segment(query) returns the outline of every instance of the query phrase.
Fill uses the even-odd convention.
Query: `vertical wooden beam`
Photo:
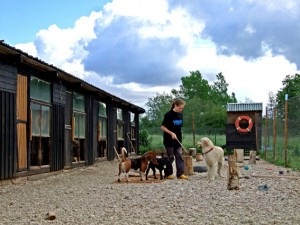
[[[277,134],[276,119],[276,107],[274,107],[273,112],[273,159],[275,163],[277,157],[276,156],[276,150]]]
[[[265,135],[264,142],[264,148],[265,150],[264,155],[264,159],[268,158],[267,157],[267,133],[268,119],[268,109],[266,106],[266,110],[265,125],[265,132],[263,133],[265,133],[264,137]]]
[[[288,96],[286,93],[285,98],[285,124],[284,128],[285,126],[284,133],[284,161],[286,168],[287,166],[287,155],[288,139]]]

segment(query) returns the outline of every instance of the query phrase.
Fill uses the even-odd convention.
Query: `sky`
[[[182,77],[189,76],[191,71],[199,70],[203,77],[211,84],[216,81],[216,75],[221,72],[228,84],[228,94],[235,93],[238,102],[262,102],[266,107],[270,92],[276,94],[283,86],[282,82],[286,76],[299,73],[300,61],[300,0],[208,0],[103,0],[0,0],[1,11],[0,18],[0,39],[6,43],[78,77],[103,90],[141,107],[146,107],[145,103],[157,94],[168,93],[173,89],[179,89]]]

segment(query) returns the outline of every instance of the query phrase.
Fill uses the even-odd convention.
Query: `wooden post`
[[[285,167],[287,167],[287,154],[288,138],[288,96],[286,93],[285,98],[285,121],[284,138],[284,159]]]
[[[258,126],[258,116],[256,112],[255,113],[255,135],[256,149],[254,149],[258,151],[259,147],[258,140],[258,128],[257,130]]]
[[[235,159],[236,162],[243,163],[244,161],[244,149],[234,149],[234,153]]]
[[[256,151],[252,150],[250,150],[249,157],[249,164],[251,165],[255,165],[256,163]]]
[[[266,106],[266,110],[265,125],[265,130],[264,134],[265,132],[264,137],[265,137],[264,140],[264,148],[265,150],[264,155],[264,159],[268,158],[267,157],[267,133],[268,119],[268,109]]]
[[[194,116],[194,112],[192,112],[192,125],[193,139],[193,146],[196,146],[195,139],[195,127]]]
[[[276,144],[277,138],[276,140],[277,135],[276,120],[276,107],[274,107],[273,112],[273,159],[275,163],[276,159]]]
[[[228,158],[228,165],[227,184],[227,189],[230,190],[234,190],[232,189],[239,190],[240,187],[239,182],[239,174],[238,169],[236,163],[236,159],[235,155],[229,155]]]
[[[182,158],[183,156],[184,164],[184,174],[187,175],[192,175],[194,174],[193,167],[192,156],[188,155],[183,155]]]

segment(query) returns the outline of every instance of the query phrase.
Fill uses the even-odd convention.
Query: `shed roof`
[[[129,108],[134,112],[140,113],[144,113],[145,109],[124,100],[105,91],[96,87],[89,83],[82,80],[77,77],[62,70],[39,59],[28,54],[19,49],[13,47],[5,43],[2,39],[0,42],[0,60],[9,62],[18,65],[22,64],[26,64],[39,69],[40,70],[46,72],[63,80],[69,83],[74,84],[80,84],[81,87],[86,90],[89,91],[95,95],[98,95],[103,97],[107,97],[111,99],[111,101],[120,102],[125,105]]]
[[[231,112],[248,111],[262,111],[263,109],[263,103],[228,103],[227,106],[227,112]]]

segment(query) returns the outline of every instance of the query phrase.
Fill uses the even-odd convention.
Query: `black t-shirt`
[[[169,110],[164,116],[164,118],[162,124],[164,126],[177,135],[177,137],[180,142],[182,141],[182,137],[181,128],[183,124],[183,114],[181,113],[176,112],[173,110]],[[164,137],[163,144],[167,147],[180,147],[180,145],[177,140],[174,139],[173,140],[171,135],[165,132],[164,133]]]

